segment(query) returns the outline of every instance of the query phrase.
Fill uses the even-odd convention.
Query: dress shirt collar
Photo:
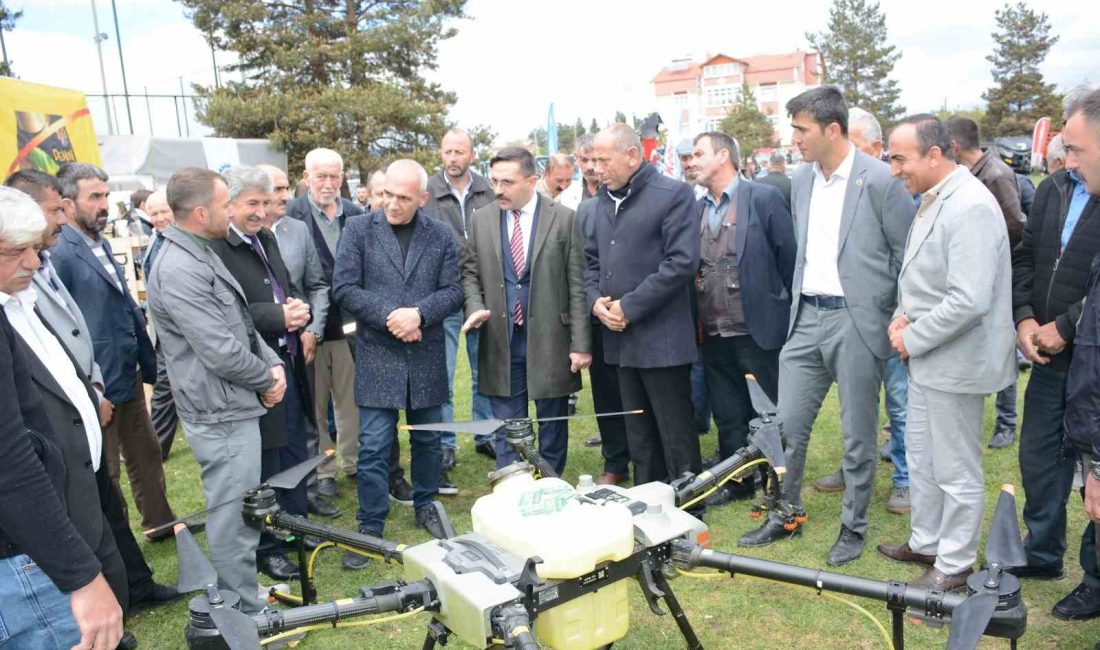
[[[718,201],[715,200],[708,190],[704,196],[707,202],[714,207],[718,207],[723,203],[723,199],[731,203],[734,199],[739,182],[739,174],[734,174],[733,178],[729,185],[724,189],[719,197]]]
[[[849,143],[849,150],[845,157],[837,168],[828,179],[825,178],[819,162],[814,162],[813,167],[815,178],[822,183],[832,183],[834,178],[840,179],[836,182],[841,182],[850,178],[855,156],[855,147]]]
[[[527,204],[520,209],[521,216],[533,216],[537,208],[539,193],[534,191],[532,197]]]

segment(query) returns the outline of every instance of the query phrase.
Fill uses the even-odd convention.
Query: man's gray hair
[[[1079,85],[1069,90],[1065,95],[1063,101],[1063,105],[1064,113],[1067,118],[1076,112],[1077,106],[1085,97],[1094,91],[1100,89],[1100,82],[1091,82]]]
[[[422,194],[427,191],[428,176],[424,168],[417,161],[410,159],[402,159],[392,162],[386,169],[386,175],[388,179],[391,176],[399,176],[403,174],[416,174],[419,181],[419,190]]]
[[[274,186],[271,176],[264,170],[254,166],[244,165],[239,165],[227,169],[223,175],[227,183],[230,201],[234,201],[243,193],[249,192],[272,193]]]
[[[308,172],[316,166],[320,165],[337,164],[342,171],[344,167],[343,159],[339,153],[331,149],[323,148],[316,148],[307,153],[305,159],[305,170]]]
[[[466,138],[472,151],[474,147],[473,139],[469,132],[461,128],[455,127],[450,129],[444,134],[443,139],[455,135]]]
[[[1069,112],[1067,117],[1072,117],[1078,113],[1081,113],[1087,122],[1094,128],[1100,130],[1100,89],[1096,89],[1083,96],[1076,101]]]
[[[574,164],[571,158],[567,154],[559,153],[548,156],[545,172],[548,173],[552,170],[560,168],[565,169],[574,169]]]
[[[637,148],[640,152],[642,148],[642,143],[637,133],[630,127],[623,123],[614,123],[603,129],[599,133],[599,135],[607,134],[611,139],[611,141],[617,151],[624,152],[631,148]]]
[[[105,171],[99,167],[88,163],[76,162],[63,164],[57,173],[57,179],[61,187],[61,197],[76,201],[78,194],[80,180],[96,180],[107,182],[109,178]]]
[[[1065,161],[1067,156],[1063,140],[1062,134],[1060,133],[1053,137],[1048,144],[1046,157],[1048,161],[1057,160]]]
[[[595,137],[595,133],[586,133],[577,137],[574,149],[575,152],[588,151],[593,148]]]
[[[8,187],[0,187],[0,240],[7,244],[19,247],[41,241],[43,233],[47,226],[46,219],[42,210],[36,202],[27,194],[19,190]]]
[[[872,114],[867,111],[857,107],[853,107],[849,109],[849,131],[854,129],[859,131],[862,136],[868,143],[872,143],[876,141],[883,142],[883,135],[881,127],[877,119]]]

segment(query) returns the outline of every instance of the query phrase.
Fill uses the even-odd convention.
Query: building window
[[[680,107],[686,107],[688,103],[688,95],[685,91],[681,93],[675,93],[674,98],[675,106]]]
[[[704,71],[704,77],[717,77],[734,75],[738,73],[738,66],[734,63],[727,63],[723,64],[705,66]]]
[[[777,90],[778,88],[777,84],[763,84],[758,87],[757,97],[759,102],[777,102],[778,94]]]
[[[712,118],[706,120],[705,127],[705,131],[711,132],[719,130],[720,119]]]
[[[706,91],[707,106],[726,106],[734,104],[737,96],[735,88],[730,86],[725,86],[721,87],[709,88]]]

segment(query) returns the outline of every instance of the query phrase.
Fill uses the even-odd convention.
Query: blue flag
[[[546,132],[547,138],[547,151],[548,155],[555,155],[558,151],[558,132],[554,112],[554,106],[552,102],[549,107],[548,116],[548,120]]]

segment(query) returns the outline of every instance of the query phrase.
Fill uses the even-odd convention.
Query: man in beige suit
[[[927,565],[926,573],[910,584],[947,591],[963,588],[976,560],[981,528],[984,492],[981,439],[984,397],[1005,387],[1015,378],[1015,332],[1012,319],[1010,255],[1007,232],[996,200],[980,181],[953,160],[950,135],[942,122],[931,115],[917,115],[904,119],[891,133],[889,146],[892,175],[901,177],[910,193],[921,193],[921,203],[910,231],[898,283],[898,307],[888,329],[891,346],[909,366],[909,384],[906,447],[910,474],[911,536],[899,546],[879,545],[878,550],[891,559]]]
[[[532,154],[524,148],[506,147],[491,159],[491,180],[497,200],[471,214],[469,235],[460,259],[466,318],[462,331],[483,327],[478,357],[480,391],[489,397],[495,418],[526,417],[528,400],[535,399],[538,418],[565,416],[569,394],[581,388],[580,370],[591,364],[590,331],[583,284],[584,255],[582,238],[575,224],[575,212],[535,192],[537,178]],[[539,451],[559,475],[564,470],[569,431],[564,420],[539,426]],[[513,462],[518,458],[498,430],[496,446],[498,468]],[[528,348],[528,338],[537,343]]]

